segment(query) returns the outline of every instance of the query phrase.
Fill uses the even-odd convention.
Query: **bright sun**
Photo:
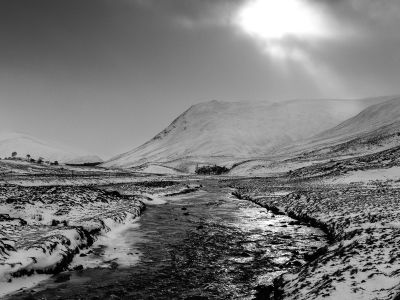
[[[321,36],[325,34],[326,27],[319,12],[308,4],[303,0],[251,0],[239,10],[236,20],[237,24],[247,33],[266,40],[272,40],[281,39],[288,36],[303,37]]]

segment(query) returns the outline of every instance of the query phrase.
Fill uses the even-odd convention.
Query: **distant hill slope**
[[[106,167],[117,167],[128,168],[150,162],[163,162],[203,158],[212,158],[213,163],[219,157],[225,159],[229,158],[244,159],[251,157],[264,157],[276,152],[282,147],[329,129],[354,116],[370,105],[383,99],[368,99],[366,100],[297,100],[275,103],[236,103],[213,101],[194,105],[178,117],[165,129],[148,142],[133,150],[115,157],[102,165]]]
[[[370,106],[352,118],[347,120],[333,128],[316,135],[316,138],[324,139],[331,138],[343,138],[349,136],[353,136],[371,131],[383,126],[391,124],[396,121],[400,121],[400,97],[398,96],[380,103]]]
[[[11,132],[2,132],[0,135],[0,158],[10,157],[13,151],[17,152],[17,157],[25,158],[28,153],[33,159],[37,159],[43,156],[44,160],[55,161],[62,163],[80,158],[86,154],[82,153],[78,153],[60,148],[49,143],[28,135],[26,134]]]
[[[400,145],[400,96],[395,96],[381,103],[370,106],[355,116],[330,129],[322,132],[307,140],[300,143],[295,147],[284,149],[290,152],[298,153],[302,153],[301,157],[334,157],[346,155],[355,155],[371,153],[379,151]]]

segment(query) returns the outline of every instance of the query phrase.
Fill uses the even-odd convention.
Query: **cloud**
[[[396,0],[285,0],[263,0],[257,2],[266,3],[279,3],[296,2],[301,4],[309,9],[319,12],[322,16],[325,22],[329,22],[331,29],[336,31],[342,35],[368,35],[368,33],[375,32],[380,28],[383,30],[389,31],[393,34],[399,34],[398,27],[400,20],[400,1]],[[127,2],[156,12],[166,17],[171,19],[181,25],[192,27],[207,25],[214,26],[219,26],[234,25],[237,12],[257,0],[183,0],[124,0]],[[281,11],[279,17],[285,18]]]
[[[335,19],[342,24],[344,28],[349,28],[361,34],[362,33],[364,37],[374,35],[378,33],[386,35],[395,35],[400,36],[400,32],[398,30],[400,23],[400,1],[396,0],[306,0],[313,5],[318,5],[325,8],[328,13]]]
[[[161,13],[182,25],[192,27],[206,25],[227,25],[231,19],[231,15],[246,1],[244,0],[187,0],[183,1],[179,0],[165,0],[161,1],[157,0],[128,0],[130,2]]]
[[[165,17],[174,24],[186,29],[223,26],[236,33],[241,32],[243,37],[257,45],[268,61],[273,64],[275,69],[286,72],[292,67],[303,70],[304,74],[323,91],[352,96],[355,84],[364,89],[364,81],[371,83],[378,78],[390,78],[390,80],[382,80],[389,90],[393,91],[394,85],[391,79],[396,75],[400,62],[400,58],[397,50],[400,44],[400,1],[396,0],[200,0],[162,0],[126,0]],[[264,22],[264,26],[274,26],[264,20],[274,15],[277,22],[272,30],[264,32],[251,27],[246,29],[238,21],[238,15],[244,8],[257,2],[261,3],[259,9],[267,3],[283,3],[277,11],[267,12],[266,16],[256,9],[258,20]],[[299,6],[305,14],[304,19],[297,15]],[[290,2],[295,4],[292,12],[286,4]],[[287,28],[284,19],[295,22]],[[255,18],[250,18],[251,22],[255,23]]]

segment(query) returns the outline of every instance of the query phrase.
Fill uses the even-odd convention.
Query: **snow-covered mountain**
[[[167,163],[175,160],[173,167],[177,166],[179,160],[206,161],[209,157],[214,163],[216,157],[224,160],[257,157],[264,157],[276,152],[282,147],[297,141],[308,138],[321,132],[327,130],[356,115],[372,104],[382,101],[382,99],[368,99],[364,100],[297,100],[275,103],[268,102],[262,103],[237,103],[213,101],[195,105],[191,107],[176,119],[165,129],[148,142],[133,150],[115,157],[103,165],[107,167],[117,167],[128,168],[150,162],[158,162]]]
[[[25,158],[29,154],[33,159],[37,159],[40,157],[44,158],[44,160],[55,161],[62,163],[83,157],[88,154],[67,150],[60,147],[23,133],[7,132],[0,132],[0,158],[10,157],[13,152],[17,152],[17,157]]]
[[[336,126],[320,133],[308,139],[302,140],[296,143],[281,149],[275,159],[263,160],[251,159],[236,164],[234,168],[230,170],[230,175],[261,175],[284,172],[300,168],[304,168],[305,172],[319,171],[325,168],[329,170],[329,164],[333,161],[338,161],[343,160],[347,162],[344,166],[348,166],[350,160],[359,158],[371,166],[371,162],[365,157],[373,157],[376,161],[380,161],[384,165],[390,163],[395,156],[388,158],[387,153],[397,153],[400,146],[400,95],[387,98],[382,98],[384,101],[368,107],[354,117],[348,119]],[[343,170],[347,169],[343,166]],[[361,163],[355,163],[361,165]]]

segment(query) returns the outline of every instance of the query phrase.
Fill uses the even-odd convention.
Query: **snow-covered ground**
[[[58,186],[46,187],[1,186],[0,191],[0,281],[4,291],[8,291],[13,287],[29,284],[38,279],[26,280],[18,279],[14,282],[15,278],[26,275],[41,274],[50,274],[67,268],[75,255],[91,245],[100,237],[103,243],[107,239],[115,240],[121,231],[132,225],[134,219],[140,215],[144,208],[144,204],[137,197],[121,196],[117,193],[109,192],[94,188],[80,187],[64,187]],[[130,258],[122,262],[127,263]]]
[[[157,178],[159,173],[147,173],[131,170],[104,169],[100,167],[80,166],[73,166],[65,165],[59,166],[31,163],[26,161],[16,160],[0,160],[0,172],[3,176],[0,176],[0,185],[9,184],[14,184],[26,186],[57,185],[91,185],[95,184],[99,185],[115,183],[132,182],[147,180],[151,180],[153,178]],[[174,173],[172,168],[171,174],[181,175],[178,171]],[[166,170],[171,170],[171,168],[166,168]],[[162,172],[159,174],[164,174],[167,172]]]
[[[101,267],[102,268],[108,268],[114,265],[125,267],[133,266],[138,262],[141,255],[135,248],[136,243],[143,240],[139,234],[133,236],[135,232],[139,233],[138,228],[139,228],[138,219],[136,219],[128,222],[107,225],[110,229],[108,232],[104,231],[98,236],[96,240],[90,248],[82,250],[79,255],[76,255],[70,265],[70,268],[73,269],[82,266],[84,269]]]
[[[242,163],[234,167],[229,171],[229,175],[236,176],[256,176],[277,175],[281,173],[284,173],[315,164],[317,162],[311,161],[299,161],[281,162],[277,162],[265,160],[253,160],[246,162]]]
[[[345,300],[360,299],[397,299],[399,292],[398,287],[400,283],[400,252],[398,246],[400,242],[400,208],[400,189],[389,185],[330,185],[325,187],[318,185],[310,185],[299,187],[295,185],[291,187],[294,192],[280,196],[276,194],[277,187],[270,183],[264,184],[260,180],[238,183],[237,187],[243,196],[265,207],[283,212],[294,218],[314,226],[322,228],[328,235],[331,241],[329,246],[318,250],[310,261],[293,273],[282,275],[275,280],[275,292],[281,295],[282,299],[310,300],[315,299],[341,299]],[[289,186],[281,186],[282,191],[286,191]]]
[[[138,181],[144,181],[150,178],[141,178],[133,175],[131,176],[121,176],[115,177],[111,176],[109,177],[105,176],[101,176],[73,177],[69,177],[64,178],[62,177],[58,178],[38,177],[33,179],[21,178],[19,177],[7,179],[6,182],[8,184],[14,184],[24,186],[51,186],[56,185],[73,186],[100,185],[115,184],[127,182]]]
[[[396,181],[400,180],[400,166],[393,166],[395,167],[387,168],[373,169],[365,170],[361,170],[350,172],[347,174],[325,180],[326,183],[340,184],[361,183],[368,183],[372,181]]]
[[[13,278],[11,282],[0,281],[0,297],[3,297],[14,292],[31,288],[48,279],[52,276],[48,274],[36,274],[33,276],[24,276]]]

